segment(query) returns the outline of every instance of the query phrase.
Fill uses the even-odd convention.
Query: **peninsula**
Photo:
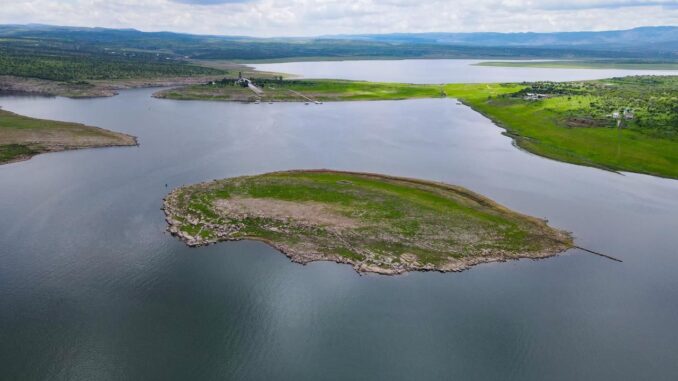
[[[36,154],[85,148],[117,146],[132,146],[137,145],[136,138],[130,135],[111,131],[105,129],[74,123],[31,118],[0,109],[0,164],[29,159]]]
[[[439,183],[374,174],[320,170],[278,172],[255,176],[231,178],[177,188],[164,199],[164,209],[170,232],[190,246],[199,246],[223,241],[247,239],[263,241],[281,251],[295,262],[330,261],[349,264],[358,272],[373,272],[383,274],[398,274],[410,271],[462,271],[476,264],[524,258],[543,258],[553,256],[574,246],[570,234],[550,227],[544,221],[511,211],[482,196],[461,187]]]

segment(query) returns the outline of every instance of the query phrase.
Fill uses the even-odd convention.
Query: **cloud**
[[[231,35],[274,36],[305,36],[335,34],[408,32],[459,32],[492,31],[504,32],[597,30],[624,29],[649,25],[678,25],[678,4],[676,0],[569,0],[426,0],[198,0],[28,0],[5,2],[0,9],[0,23],[40,23],[62,25],[95,26],[118,28],[134,28],[146,31],[166,30],[193,33]]]
[[[198,5],[214,5],[219,4],[240,3],[244,3],[253,1],[255,0],[171,0],[178,3],[180,3]]]
[[[586,9],[611,9],[635,7],[666,6],[674,7],[678,5],[675,0],[655,0],[651,1],[633,0],[571,0],[567,1],[547,0],[543,0],[541,1],[524,1],[525,4],[538,9],[551,10],[563,10]]]

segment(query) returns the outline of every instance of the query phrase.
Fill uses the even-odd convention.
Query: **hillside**
[[[678,59],[678,27],[650,27],[621,31],[553,33],[439,33],[372,35],[345,35],[298,38],[255,38],[251,37],[195,35],[165,32],[143,32],[131,29],[82,28],[38,25],[0,25],[0,55],[10,56],[46,54],[82,57],[103,57],[119,59],[140,60],[168,64],[184,63],[188,59],[258,60],[313,57],[448,58],[613,58]]]

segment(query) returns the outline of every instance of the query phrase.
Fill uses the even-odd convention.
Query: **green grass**
[[[0,145],[0,163],[8,162],[32,156],[41,152],[34,147],[30,147],[26,145],[16,144],[9,144],[5,145]]]
[[[389,273],[426,269],[459,270],[476,263],[502,259],[549,256],[570,247],[572,241],[568,235],[548,227],[544,222],[508,210],[479,195],[462,188],[416,180],[365,174],[325,171],[293,171],[229,179],[179,188],[166,198],[165,209],[176,233],[192,245],[241,238],[264,240],[282,249],[295,260],[302,262],[325,259],[351,263],[358,269]]]
[[[289,81],[282,86],[278,85],[280,89],[286,90],[290,89],[300,92],[304,94],[309,93],[312,97],[322,100],[394,100],[420,98],[433,98],[446,96],[442,86],[392,83],[384,83],[353,81],[321,80],[311,81],[297,80],[299,81]]]
[[[471,92],[467,90],[455,91],[458,85],[446,87],[448,94],[459,98],[503,127],[515,138],[519,146],[531,152],[561,161],[613,170],[642,173],[678,179],[678,77],[648,77],[653,80],[647,83],[648,76],[580,83],[571,83],[567,85],[546,86],[553,94],[551,98],[537,101],[525,101],[521,94],[510,91],[499,96],[479,88]],[[618,129],[614,120],[609,115],[612,111],[621,109],[626,105],[632,105],[636,111],[636,119],[628,122],[626,128]],[[572,118],[589,118],[600,121],[603,125],[590,127],[571,127]],[[523,91],[540,87],[534,85]]]
[[[376,100],[396,100],[420,98],[441,98],[446,97],[443,86],[437,85],[425,85],[333,80],[287,80],[281,81],[261,79],[256,81],[266,94],[260,98],[264,101],[305,101],[305,99],[292,91],[300,93],[314,100],[323,101],[353,101]],[[190,100],[212,100],[253,101],[258,98],[250,89],[234,85],[230,79],[222,83],[186,86],[182,88],[160,91],[156,96],[169,99]]]
[[[284,101],[303,101],[305,99],[289,90],[296,91],[314,100],[329,101],[400,100],[422,98],[444,98],[450,96],[461,98],[483,98],[516,92],[526,87],[518,84],[446,84],[442,85],[390,83],[338,80],[287,80],[279,81],[267,79],[255,80],[264,92],[261,100]],[[253,92],[247,88],[232,85],[232,80],[225,80],[224,83],[194,85],[162,91],[156,94],[159,97],[171,99],[192,100],[230,100],[251,101],[257,98]]]
[[[532,104],[521,102],[503,102],[499,105],[488,102],[469,101],[471,106],[489,117],[507,129],[509,133],[515,136],[519,146],[537,154],[558,160],[577,164],[600,167],[614,170],[644,173],[667,177],[678,178],[678,140],[653,137],[638,131],[609,128],[569,128],[565,126],[556,99]]]

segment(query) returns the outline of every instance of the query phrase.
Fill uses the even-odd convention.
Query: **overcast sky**
[[[25,1],[1,0],[0,23],[7,24],[39,23],[60,25],[134,28],[146,31],[170,31],[206,34],[263,36],[303,36],[337,34],[441,31],[454,32],[496,31],[500,32],[601,30],[620,29],[654,25],[678,25],[678,0],[641,1],[637,0],[369,0],[113,0],[39,0]]]

